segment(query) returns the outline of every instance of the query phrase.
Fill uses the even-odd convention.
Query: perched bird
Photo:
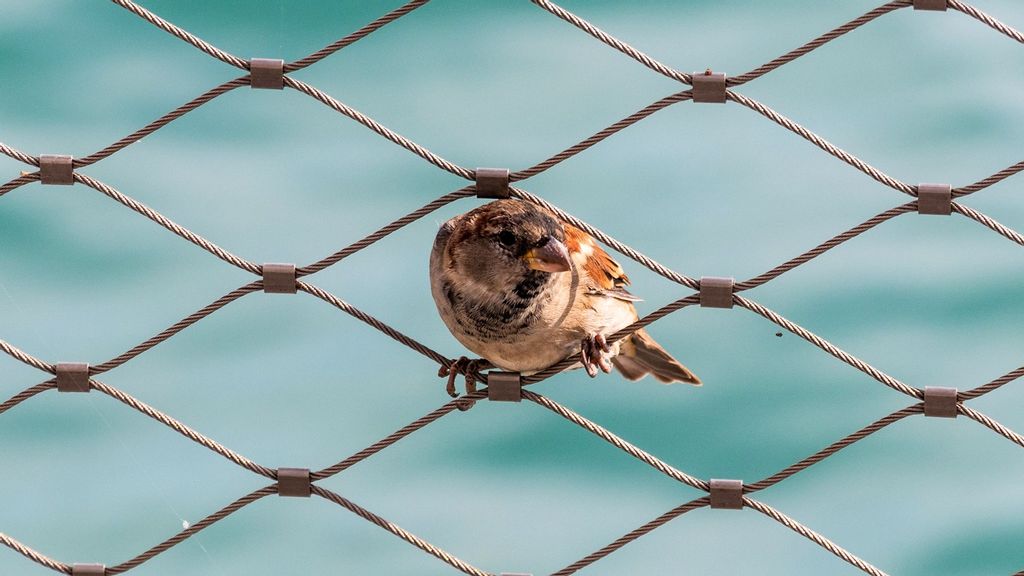
[[[605,339],[638,319],[633,302],[639,300],[624,289],[630,282],[620,266],[585,232],[559,220],[547,210],[522,200],[496,200],[450,220],[439,229],[432,249],[429,266],[432,294],[443,322],[463,345],[500,369],[528,374],[538,372],[574,354],[592,378],[599,369],[609,373],[614,365],[628,380],[639,380],[649,373],[663,383],[682,382],[699,385],[701,380],[668,353],[642,329],[611,345]],[[449,380],[449,392],[454,394],[453,380]]]

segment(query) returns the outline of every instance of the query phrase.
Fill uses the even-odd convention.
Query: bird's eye
[[[498,241],[503,245],[508,246],[512,246],[516,241],[516,236],[511,232],[506,230],[502,231],[498,234]]]

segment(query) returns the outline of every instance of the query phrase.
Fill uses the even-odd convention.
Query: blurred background
[[[521,185],[683,274],[751,278],[907,199],[742,106],[680,103]],[[681,87],[526,2],[436,1],[295,75],[462,167],[529,167]],[[83,171],[253,262],[313,262],[465,183],[302,94],[239,88]],[[453,414],[322,484],[484,570],[543,574],[557,570],[698,494],[534,404],[479,404],[470,412]],[[254,293],[100,378],[263,465],[321,468],[344,458],[448,401],[434,363],[314,297]],[[898,10],[739,89],[899,180],[965,185],[1021,160],[1024,147],[1024,47],[961,14]],[[652,325],[649,332],[706,381],[702,389],[565,373],[534,388],[694,476],[760,480],[912,401],[748,311],[688,308]],[[746,295],[910,385],[974,388],[1024,364],[1024,249],[964,217],[898,217]],[[268,482],[99,393],[70,395],[47,392],[0,416],[0,530],[61,561],[118,564]],[[105,362],[253,278],[89,188],[29,185],[0,197],[0,338],[46,361]],[[971,420],[908,418],[756,496],[893,575],[994,575],[1024,569],[1024,451]],[[90,154],[239,73],[111,3],[67,0],[0,0],[0,141],[30,153]],[[139,576],[308,573],[451,574],[452,568],[326,500],[269,498],[242,510],[136,569]],[[674,68],[743,73],[877,6],[879,0],[623,2],[566,0],[563,6]],[[585,570],[583,574],[860,574],[830,553],[752,510],[733,512],[703,509],[688,513]],[[400,2],[144,0],[147,8],[238,57],[300,58],[399,6]],[[428,291],[426,262],[437,225],[481,201],[460,200],[308,280],[452,358],[465,353],[439,321]],[[1024,177],[1018,174],[962,202],[1024,231]],[[1024,382],[1017,381],[969,404],[1017,431],[1024,431]],[[690,293],[621,257],[645,313]],[[40,372],[0,354],[0,396],[5,399],[45,379]],[[1024,5],[1015,0],[976,0],[976,6],[1018,29],[1024,28]],[[43,575],[51,572],[2,547],[0,574]],[[0,156],[0,182],[29,167]]]

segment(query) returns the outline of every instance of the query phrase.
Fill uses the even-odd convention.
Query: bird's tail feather
[[[663,383],[683,382],[701,386],[701,380],[682,364],[676,360],[649,335],[642,328],[623,341],[621,345],[620,352],[612,361],[616,368],[629,380],[638,380],[651,373],[656,379]]]

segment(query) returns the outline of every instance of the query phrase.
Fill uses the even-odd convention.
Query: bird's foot
[[[606,373],[611,373],[612,367],[610,360],[611,356],[611,348],[606,341],[603,335],[597,334],[582,339],[581,344],[581,363],[588,375],[592,378],[596,376],[598,369]]]
[[[465,377],[465,386],[466,394],[470,395],[476,392],[476,381],[483,378],[480,371],[495,367],[490,362],[484,359],[473,359],[463,356],[446,366],[441,366],[438,372],[438,377],[447,377],[446,391],[453,398],[458,398],[458,394],[455,383],[457,376],[462,373]],[[472,406],[474,401],[467,399],[465,403],[459,405],[460,410],[466,410]]]

